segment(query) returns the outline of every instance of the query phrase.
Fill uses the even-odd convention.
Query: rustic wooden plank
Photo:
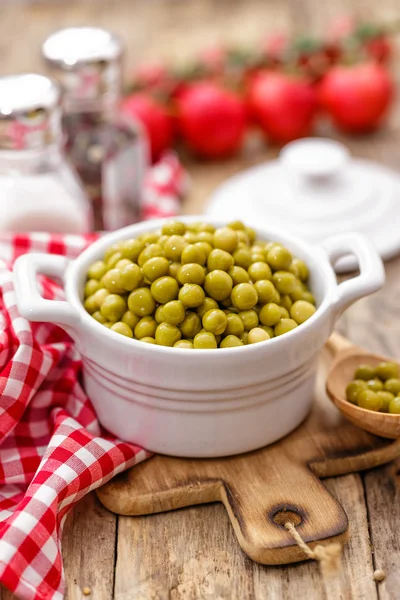
[[[115,600],[194,600],[202,598],[224,600],[249,600],[254,597],[252,578],[252,563],[241,551],[235,539],[224,508],[220,505],[210,505],[199,508],[194,508],[146,517],[119,517],[115,589]]]
[[[63,552],[65,575],[67,586],[66,600],[81,600],[88,597],[82,591],[86,587],[91,590],[90,598],[97,600],[111,600],[113,595],[115,551],[116,527],[117,517],[101,506],[94,493],[85,497],[75,506],[66,523],[63,538]]]

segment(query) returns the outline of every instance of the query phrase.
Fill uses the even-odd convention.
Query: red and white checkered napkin
[[[56,325],[27,322],[17,311],[11,266],[18,255],[28,252],[50,252],[74,258],[98,236],[94,235],[83,237],[35,233],[22,235],[4,234],[0,236],[0,582],[22,599],[37,600],[59,600],[63,598],[64,585],[61,552],[61,535],[66,516],[76,501],[120,472],[146,458],[148,454],[140,448],[115,439],[101,428],[91,403],[80,384],[80,358],[67,334]],[[146,216],[168,216],[176,213],[184,179],[184,173],[177,159],[169,155],[149,173],[147,184]],[[51,299],[62,299],[62,290],[49,280],[42,278],[40,283],[44,297]]]

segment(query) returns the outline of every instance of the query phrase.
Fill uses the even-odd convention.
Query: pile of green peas
[[[257,240],[254,230],[237,221],[219,229],[207,223],[186,224],[174,221],[164,224],[161,230],[119,242],[107,249],[102,260],[95,261],[89,268],[84,293],[84,307],[93,318],[113,331],[146,343],[189,349],[206,349],[235,347],[261,342],[286,333],[300,325],[312,316],[316,310],[314,298],[307,285],[309,270],[303,261],[295,257],[280,243]]]
[[[379,411],[394,414],[400,414],[400,388],[399,367],[396,363],[390,362],[382,362],[376,367],[366,364],[361,364],[356,370],[354,376],[354,380],[349,383],[346,388],[346,397],[348,401],[361,407],[375,412]]]

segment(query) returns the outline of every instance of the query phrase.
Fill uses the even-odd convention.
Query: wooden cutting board
[[[339,502],[328,491],[319,479],[371,468],[390,461],[400,455],[400,440],[388,440],[374,436],[357,428],[345,420],[325,395],[324,387],[327,368],[332,357],[325,348],[321,355],[315,403],[309,417],[293,433],[273,445],[247,454],[219,459],[187,459],[156,456],[116,477],[98,491],[98,497],[106,508],[120,515],[146,515],[219,500],[224,504],[241,547],[248,556],[258,562],[271,565],[291,563],[304,560],[305,556],[283,525],[288,521],[292,522],[302,537],[311,547],[317,543],[335,541],[345,542],[348,537],[348,522],[346,514]]]

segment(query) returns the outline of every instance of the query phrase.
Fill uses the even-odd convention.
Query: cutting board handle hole
[[[295,509],[291,507],[290,509],[283,509],[281,508],[276,511],[272,516],[273,521],[278,525],[285,528],[285,524],[289,522],[296,527],[302,523],[303,519],[299,512]]]

